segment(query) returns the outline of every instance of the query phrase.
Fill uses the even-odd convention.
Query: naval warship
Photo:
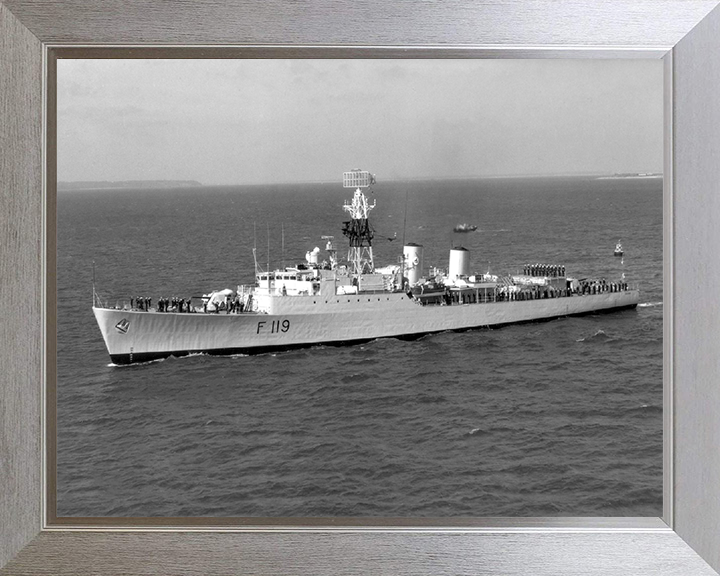
[[[405,243],[396,263],[376,268],[372,250],[373,230],[367,217],[376,204],[370,203],[365,192],[375,184],[375,177],[367,171],[353,170],[343,174],[343,188],[354,190],[352,198],[342,206],[349,216],[341,229],[349,244],[345,261],[339,259],[333,236],[325,236],[325,254],[317,247],[307,252],[304,262],[274,270],[256,268],[255,284],[210,292],[187,300],[160,300],[153,305],[147,298],[109,305],[100,300],[93,285],[93,311],[112,362],[119,365],[146,362],[171,356],[251,354],[323,344],[346,344],[364,342],[383,337],[412,338],[436,332],[491,327],[633,308],[639,303],[639,289],[621,279],[614,281],[567,276],[564,265],[525,264],[521,273],[498,275],[470,272],[470,251],[460,246],[450,248],[447,268],[424,268],[422,245]]]

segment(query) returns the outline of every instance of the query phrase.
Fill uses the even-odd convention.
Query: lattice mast
[[[354,196],[350,202],[345,202],[343,209],[350,214],[351,220],[343,223],[343,234],[349,238],[349,248],[347,260],[352,274],[357,274],[373,273],[374,269],[372,246],[373,231],[368,222],[368,214],[375,206],[375,200],[371,205],[361,188],[368,188],[376,182],[374,176],[367,171],[356,170],[343,173],[343,188],[355,188]]]

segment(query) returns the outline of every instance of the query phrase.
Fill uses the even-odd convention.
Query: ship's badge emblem
[[[115,326],[115,328],[118,332],[122,334],[126,334],[129,328],[129,321],[126,319],[122,319],[122,320],[118,322]]]

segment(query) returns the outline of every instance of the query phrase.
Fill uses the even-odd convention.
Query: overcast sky
[[[662,172],[662,61],[636,60],[58,60],[58,180],[197,180],[205,184],[230,184],[340,180],[343,171],[361,167],[377,174],[378,179],[572,173]]]

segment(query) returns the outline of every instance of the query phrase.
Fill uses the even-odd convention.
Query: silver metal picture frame
[[[467,2],[451,9],[433,4],[398,3],[394,10],[378,2],[362,11],[351,2],[332,12],[315,3],[306,10],[248,2],[184,6],[171,15],[163,2],[73,2],[36,6],[29,0],[0,1],[0,126],[4,159],[0,166],[0,285],[7,299],[1,326],[0,486],[0,573],[271,573],[326,574],[349,573],[613,574],[713,574],[720,566],[720,462],[718,453],[720,392],[715,386],[720,348],[714,336],[720,313],[712,297],[720,275],[711,262],[720,234],[712,219],[720,170],[714,154],[720,144],[720,105],[714,95],[720,87],[720,12],[715,1],[637,3],[609,2],[601,8],[588,1],[523,7],[521,0],[496,4]],[[54,266],[48,227],[56,216],[46,205],[47,180],[54,179],[52,126],[44,121],[47,102],[55,87],[45,84],[56,49],[103,50],[110,44],[122,50],[166,49],[199,42],[207,52],[229,44],[261,58],[274,50],[290,57],[523,57],[608,57],[663,58],[665,63],[664,322],[664,508],[663,519],[487,519],[470,523],[403,521],[337,526],[322,524],[246,526],[156,522],[140,527],[110,522],[88,526],[61,526],[54,522],[46,470],[54,466],[54,450],[44,441],[54,424],[54,399],[44,385],[54,375],[44,356],[54,354],[52,300],[44,292],[45,270]]]

